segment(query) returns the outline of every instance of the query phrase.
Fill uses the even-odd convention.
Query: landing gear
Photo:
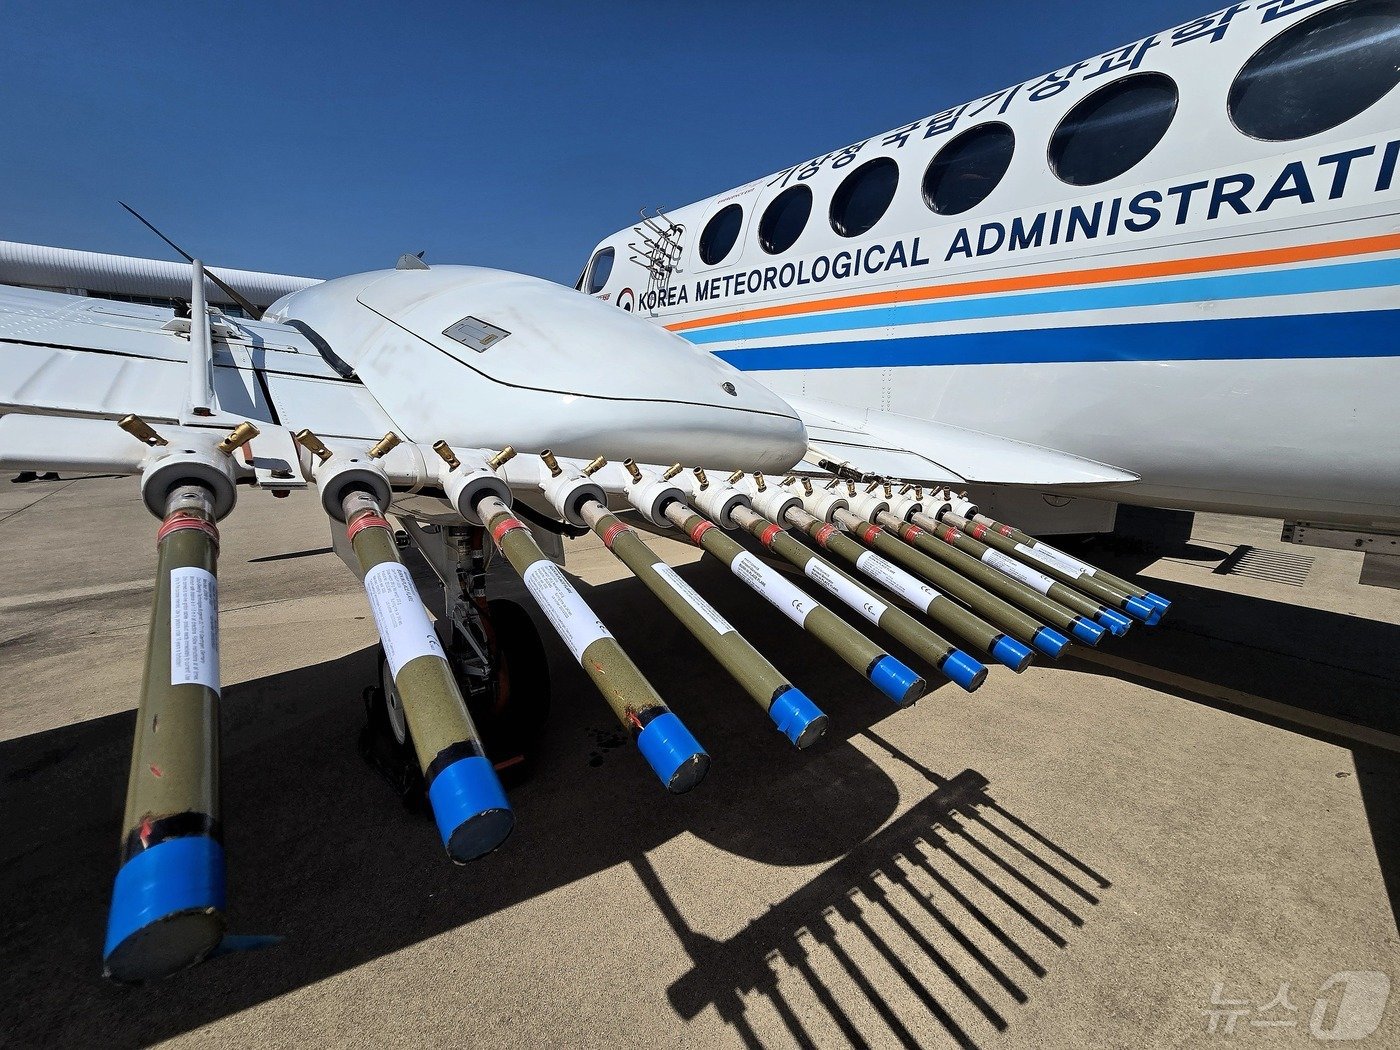
[[[411,526],[411,535],[444,582],[444,607],[438,621],[439,636],[452,632],[443,649],[487,753],[505,787],[519,784],[527,777],[541,745],[549,707],[550,688],[546,652],[532,620],[520,604],[504,599],[485,600],[485,562],[483,551],[484,530],[464,527],[440,527],[437,531]],[[365,690],[366,723],[360,734],[359,750],[363,758],[385,778],[408,807],[426,809],[424,783],[411,731],[381,648],[376,683]]]

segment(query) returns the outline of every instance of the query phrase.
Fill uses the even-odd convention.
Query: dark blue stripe
[[[697,343],[710,343],[963,320],[1179,304],[1388,287],[1400,284],[1400,259],[1389,259],[1333,265],[1104,286],[1095,286],[1005,295],[977,296],[949,301],[893,305],[871,309],[853,309],[765,321],[750,321],[691,332],[687,337]]]
[[[716,352],[716,356],[745,371],[936,365],[1136,361],[1315,359],[1400,356],[1396,335],[1400,325],[1400,310],[1279,316],[934,335],[901,339],[788,345]]]

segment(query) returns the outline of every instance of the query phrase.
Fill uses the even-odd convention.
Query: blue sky
[[[390,265],[401,251],[426,250],[429,261],[501,266],[571,283],[597,240],[634,220],[639,205],[676,206],[1205,13],[1208,0],[952,3],[763,2],[650,3],[232,4],[186,3],[11,4],[0,18],[0,127],[6,147],[0,177],[0,238],[163,258],[169,251],[115,205],[125,199],[191,251],[222,265],[326,276]]]

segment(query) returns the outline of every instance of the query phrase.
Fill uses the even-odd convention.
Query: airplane
[[[487,564],[509,564],[668,791],[688,791],[704,777],[710,758],[567,579],[562,538],[594,532],[799,750],[817,743],[830,718],[648,547],[646,532],[683,535],[902,709],[926,692],[930,680],[872,638],[876,627],[965,691],[981,687],[993,662],[1023,673],[1032,661],[1160,622],[1171,602],[986,513],[1014,491],[1055,509],[1123,500],[1267,513],[1282,509],[1375,528],[1395,522],[1394,464],[1369,445],[1394,434],[1377,407],[1396,364],[1382,342],[1345,344],[1367,366],[1339,369],[1317,327],[1358,340],[1386,318],[1389,187],[1400,144],[1390,139],[1400,4],[1370,0],[1243,3],[1158,36],[665,215],[603,242],[574,290],[515,273],[401,257],[394,268],[298,286],[263,310],[188,252],[188,306],[169,308],[14,287],[0,290],[0,469],[101,471],[138,477],[144,507],[159,521],[153,608],[103,970],[122,983],[159,978],[205,960],[222,942],[225,899],[218,793],[218,541],[244,491],[314,490],[341,558],[362,581],[381,643],[379,687],[367,694],[378,762],[402,793],[424,796],[450,859],[460,863],[490,854],[514,827],[502,780],[528,762],[544,713],[543,684],[516,689],[540,642],[519,606],[485,600]],[[432,619],[399,551],[413,546],[443,585]],[[1290,161],[1264,141],[1303,126],[1309,151]],[[1301,66],[1296,106],[1278,106],[1278,70]],[[1269,450],[1285,413],[1296,439],[1282,458]],[[926,173],[921,187],[897,175],[907,155]],[[1050,140],[1047,164],[1013,146]],[[210,305],[210,284],[244,316]],[[1366,76],[1334,75],[1338,53]],[[832,222],[808,223],[818,197]]]
[[[877,471],[981,488],[982,500],[1034,514],[1044,532],[1107,531],[1114,502],[1285,518],[1390,540],[1400,528],[1400,423],[1393,409],[1400,378],[1396,344],[1400,133],[1400,7],[1383,0],[1261,0],[1239,4],[834,150],[611,234],[597,246],[577,286],[680,335],[773,388],[803,416],[813,445]],[[1073,495],[1068,483],[1088,485],[1056,514],[1041,494]]]

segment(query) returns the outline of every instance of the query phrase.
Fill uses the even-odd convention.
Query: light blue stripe
[[[715,355],[746,371],[977,364],[1140,361],[1376,358],[1400,358],[1400,310],[1296,315],[915,336],[896,339],[802,344],[718,351]]]
[[[1030,315],[1351,290],[1400,285],[1400,258],[1354,263],[1126,285],[1071,289],[1059,291],[969,298],[950,302],[920,303],[733,324],[710,329],[679,333],[697,344],[941,322]]]

